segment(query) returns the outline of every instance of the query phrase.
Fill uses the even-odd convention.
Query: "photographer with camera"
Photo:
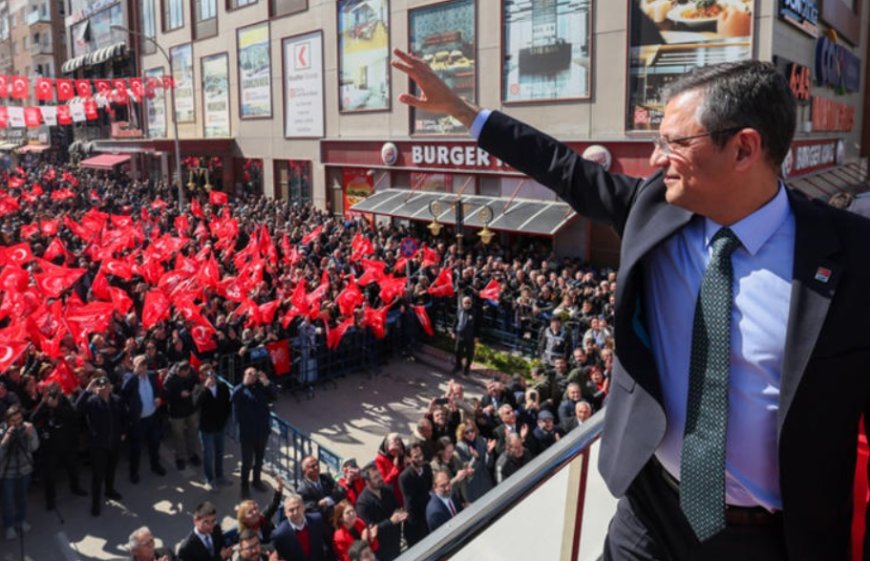
[[[27,493],[34,466],[33,461],[33,454],[40,445],[36,430],[32,424],[24,421],[24,415],[20,406],[14,405],[7,409],[5,417],[6,421],[0,432],[0,461],[1,471],[3,521],[6,539],[13,540],[18,536],[18,531],[28,532],[31,527],[26,521],[27,507]]]
[[[270,410],[269,404],[277,398],[275,389],[264,372],[249,366],[244,372],[242,383],[234,387],[231,397],[234,412],[239,428],[239,438],[242,450],[241,487],[241,498],[250,498],[250,487],[262,492],[266,491],[267,487],[261,480],[261,471],[267,443],[271,428]]]
[[[45,490],[46,510],[55,510],[56,487],[55,474],[59,466],[63,466],[67,474],[71,492],[77,496],[87,496],[87,492],[81,488],[77,455],[77,447],[79,432],[79,417],[72,404],[56,385],[51,385],[32,414],[31,419],[38,432],[40,443],[38,461]]]

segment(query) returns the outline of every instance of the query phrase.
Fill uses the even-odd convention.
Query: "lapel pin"
[[[827,283],[830,279],[832,272],[830,269],[823,267],[818,267],[814,278],[818,281],[823,283]]]

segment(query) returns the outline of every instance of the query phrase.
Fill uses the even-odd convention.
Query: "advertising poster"
[[[508,102],[580,98],[588,97],[591,71],[590,52],[590,0],[581,0],[574,2],[560,2],[556,0],[539,0],[525,3],[506,2],[504,6],[504,36],[503,101]]]
[[[749,59],[752,55],[752,40],[753,0],[704,0],[675,3],[670,0],[631,0],[630,35],[630,51],[626,122],[627,130],[658,130],[664,109],[660,97],[662,87],[696,67],[723,62]]]
[[[389,75],[389,0],[338,0],[339,67],[340,81],[339,111],[360,111],[388,109],[390,92]]]
[[[167,134],[166,113],[166,99],[165,90],[161,87],[149,88],[149,92],[153,92],[153,97],[145,96],[147,127],[149,138],[165,138]],[[148,70],[145,73],[146,82],[150,79],[155,79],[159,81],[164,74],[164,69],[161,67]]]
[[[324,137],[322,32],[311,33],[282,40],[283,49],[285,90],[285,138],[319,138]]]
[[[240,118],[253,118],[270,117],[272,113],[271,80],[269,38],[269,25],[267,21],[250,27],[239,29],[237,33],[239,88],[240,86]]]
[[[352,212],[350,210],[353,206],[365,199],[374,192],[373,175],[369,175],[367,169],[361,168],[343,168],[342,173],[342,182],[345,214],[345,217],[350,217],[356,215],[362,215],[362,213]]]
[[[172,61],[173,75],[175,86],[175,116],[178,123],[195,122],[192,44],[187,44],[171,48],[170,55]]]
[[[409,11],[409,44],[413,54],[423,58],[447,85],[462,97],[476,103],[476,35],[475,8],[473,0],[455,0]],[[464,134],[465,128],[454,118],[412,109],[412,132],[428,134]]]
[[[204,110],[204,138],[230,137],[230,113],[228,67],[228,56],[226,52],[202,58],[202,82]]]

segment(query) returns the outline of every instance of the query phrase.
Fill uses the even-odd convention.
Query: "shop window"
[[[234,162],[235,192],[236,196],[241,197],[249,195],[263,195],[263,173],[262,169],[263,163],[262,159],[257,159],[235,158]]]
[[[193,0],[194,28],[194,39],[200,39],[216,35],[218,31],[217,24],[217,0]]]
[[[183,11],[183,0],[163,0],[163,24],[164,32],[166,32],[180,28],[184,26]]]

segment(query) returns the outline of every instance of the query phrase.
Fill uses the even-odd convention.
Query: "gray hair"
[[[131,553],[136,551],[140,546],[140,538],[142,534],[147,533],[152,534],[151,530],[146,526],[143,526],[133,531],[129,536],[127,544],[127,548]]]
[[[285,498],[283,503],[285,510],[291,501],[298,501],[304,503],[304,499],[297,493],[293,491],[290,491]]]

